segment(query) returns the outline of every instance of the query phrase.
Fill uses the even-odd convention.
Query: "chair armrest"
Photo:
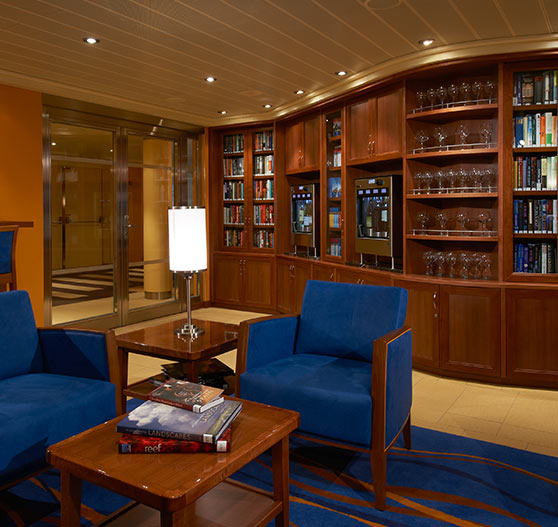
[[[411,329],[407,327],[402,327],[387,334],[374,341],[374,346],[372,370],[373,426],[372,446],[386,451],[398,436],[409,417],[412,400],[412,336]]]
[[[237,380],[245,371],[290,355],[294,352],[295,341],[299,319],[299,315],[276,315],[278,316],[263,317],[246,321],[240,323],[236,367]],[[236,395],[238,396],[239,385],[238,381]]]

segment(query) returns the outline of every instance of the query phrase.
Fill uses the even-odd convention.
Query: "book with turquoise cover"
[[[231,424],[241,411],[242,401],[226,400],[224,402],[202,413],[196,413],[176,407],[152,401],[146,401],[123,418],[117,425],[117,432],[146,436],[180,439],[208,443],[214,443],[219,440],[223,433]]]

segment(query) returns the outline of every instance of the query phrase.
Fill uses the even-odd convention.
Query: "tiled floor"
[[[558,391],[506,387],[448,379],[415,371],[413,377],[414,386],[412,420],[414,425],[496,443],[558,457]],[[259,316],[255,313],[214,308],[206,308],[193,311],[194,318],[236,323]],[[160,372],[161,360],[131,354],[129,364],[130,381],[139,380]],[[175,318],[185,318],[183,314],[117,329],[117,334]],[[234,368],[236,354],[234,350],[219,357],[225,363]]]

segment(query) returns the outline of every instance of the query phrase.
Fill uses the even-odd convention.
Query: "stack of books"
[[[170,379],[149,393],[148,400],[132,411],[117,424],[117,431],[123,434],[119,441],[119,452],[125,453],[213,452],[229,452],[232,436],[232,423],[240,413],[242,406],[241,401],[225,400],[221,395],[224,390],[177,379]]]

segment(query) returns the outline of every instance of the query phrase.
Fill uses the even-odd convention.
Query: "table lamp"
[[[207,269],[206,217],[206,209],[201,207],[174,207],[168,210],[169,244],[169,269],[176,273],[183,273],[187,281],[187,323],[175,332],[181,336],[187,336],[194,339],[204,332],[204,329],[192,324],[191,315],[191,281],[193,274]]]

